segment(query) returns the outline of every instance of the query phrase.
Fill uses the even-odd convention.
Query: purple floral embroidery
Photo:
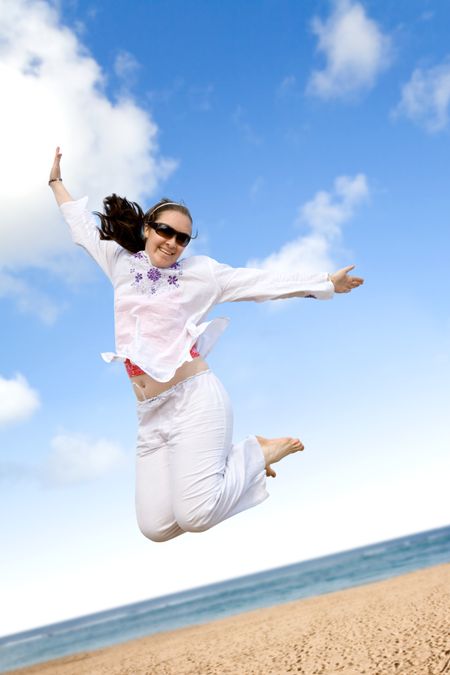
[[[147,277],[152,281],[156,282],[157,281],[161,278],[161,273],[159,269],[154,267],[152,267],[148,270],[147,275]]]
[[[181,278],[183,274],[182,262],[175,262],[167,268],[159,268],[151,265],[148,258],[140,251],[130,255],[130,266],[129,271],[132,276],[131,286],[135,288],[139,293],[151,295],[170,292],[179,287]]]

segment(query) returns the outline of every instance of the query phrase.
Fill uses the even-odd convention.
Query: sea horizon
[[[450,525],[349,549],[305,560],[171,593],[6,635],[0,637],[0,672],[40,663],[59,657],[97,649],[152,634],[189,626],[264,607],[272,606],[386,579],[427,567],[450,562]]]

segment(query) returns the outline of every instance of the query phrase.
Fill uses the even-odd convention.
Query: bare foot
[[[274,439],[267,439],[259,436],[255,436],[261,446],[266,462],[266,476],[276,477],[276,474],[270,465],[279,461],[289,454],[299,451],[303,451],[304,447],[300,440],[291,437],[287,437]]]

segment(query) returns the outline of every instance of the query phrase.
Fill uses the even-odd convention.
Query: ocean
[[[150,634],[207,622],[249,610],[272,606],[299,599],[318,595],[388,578],[430,566],[450,562],[450,526],[448,526],[281,567],[116,608],[0,638],[0,672],[83,651],[96,649]]]

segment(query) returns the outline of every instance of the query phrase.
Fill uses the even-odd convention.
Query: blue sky
[[[0,299],[2,318],[0,365],[0,464],[2,531],[2,635],[97,610],[421,530],[448,524],[450,320],[448,297],[450,191],[448,185],[450,66],[447,33],[450,8],[441,2],[272,1],[114,2],[0,0],[2,57],[0,78],[9,95],[0,112],[3,155],[0,236]],[[306,445],[304,455],[290,457],[277,467],[278,477],[268,482],[271,499],[207,532],[156,544],[143,538],[135,524],[133,487],[136,422],[133,394],[121,364],[105,365],[98,353],[113,350],[112,289],[100,270],[71,241],[46,183],[55,147],[62,147],[62,175],[74,198],[87,194],[91,210],[101,209],[102,198],[114,191],[149,206],[163,195],[187,202],[200,235],[191,249],[236,266],[286,267],[331,271],[353,263],[365,286],[329,301],[286,301],[221,305],[212,314],[230,316],[232,323],[208,361],[231,395],[235,412],[235,440],[251,432],[267,436],[298,435]]]

